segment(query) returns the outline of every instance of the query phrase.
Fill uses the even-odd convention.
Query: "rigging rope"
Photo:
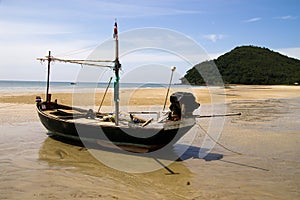
[[[243,155],[242,153],[232,150],[222,144],[217,141],[210,135],[208,133],[198,122],[197,124],[204,133],[214,142],[223,148],[228,151],[239,155]]]
[[[110,65],[106,65],[100,63],[107,62],[114,63],[114,61],[108,60],[77,60],[67,59],[63,59],[52,57],[50,57],[51,62],[52,61],[55,61],[69,63],[84,65],[94,66],[103,67],[113,68],[114,67]],[[37,58],[37,60],[44,61],[48,61],[49,58],[47,57],[45,58]]]
[[[96,47],[98,45],[93,44],[95,45],[91,45],[83,48],[70,51],[63,53],[58,54],[57,56],[67,56],[83,53],[89,51],[90,51]]]

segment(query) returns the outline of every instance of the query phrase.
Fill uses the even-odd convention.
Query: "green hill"
[[[288,84],[300,83],[300,60],[288,57],[276,52],[270,50],[266,48],[251,46],[240,46],[242,47],[237,47],[229,52],[211,61],[206,61],[196,65],[191,69],[187,71],[185,75],[181,80],[183,84],[201,85],[206,84],[218,84],[219,80],[216,78],[218,73],[212,66],[216,65],[220,73],[225,84],[263,84],[268,85],[283,84],[290,85]],[[199,72],[199,71],[205,78],[205,82]]]

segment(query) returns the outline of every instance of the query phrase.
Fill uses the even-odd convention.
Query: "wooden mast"
[[[114,30],[114,34],[113,34],[115,41],[115,64],[114,68],[115,74],[114,91],[114,95],[115,111],[115,125],[118,126],[119,124],[119,88],[119,79],[120,81],[119,74],[119,69],[121,68],[121,64],[119,62],[119,52],[118,39],[118,35],[117,22],[115,19]]]
[[[50,74],[50,70],[51,56],[51,51],[49,51],[48,58],[47,57],[48,63],[48,67],[47,78],[47,82],[46,97],[46,102],[50,102],[51,100],[49,93]]]

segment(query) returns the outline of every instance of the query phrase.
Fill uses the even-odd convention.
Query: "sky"
[[[265,47],[291,57],[300,59],[300,1],[294,0],[149,0],[65,0],[41,1],[37,0],[0,0],[0,80],[46,80],[46,64],[41,64],[36,58],[45,56],[50,49],[54,57],[81,59],[85,59],[98,47],[106,41],[113,41],[112,37],[114,21],[117,17],[120,47],[125,46],[125,40],[122,44],[122,34],[149,27],[153,27],[175,32],[200,46],[210,59],[216,58],[238,46],[245,45],[251,45]],[[169,51],[163,53],[159,51],[145,51],[141,50],[123,57],[123,74],[134,71],[141,73],[145,71],[136,81],[142,81],[141,77],[148,77],[147,81],[151,83],[151,76],[157,82],[166,82],[169,78],[169,70],[164,74],[159,72],[160,67],[165,69],[169,67],[168,62],[177,66],[179,70],[175,78],[176,83],[194,63],[174,62],[174,54]],[[51,72],[51,81],[76,81],[83,67],[68,64],[54,63]],[[166,49],[171,46],[179,46],[179,41],[170,42],[162,39],[159,47]],[[138,67],[134,68],[134,63],[129,63],[135,55]],[[143,34],[141,38],[145,41],[149,37],[153,39],[152,35]],[[148,69],[154,62],[154,70],[152,76]],[[205,60],[199,58],[196,62],[200,63]],[[132,80],[136,77],[129,74]]]

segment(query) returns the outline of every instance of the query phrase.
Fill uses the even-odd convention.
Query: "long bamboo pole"
[[[172,72],[171,73],[170,81],[168,86],[167,93],[165,98],[163,110],[165,110],[167,100],[169,93],[169,91],[171,86],[174,70],[175,72],[176,68],[174,65],[171,69]]]
[[[240,113],[229,113],[225,114],[219,114],[205,115],[196,116],[196,118],[206,118],[215,117],[219,117],[234,116],[238,116],[242,114]]]

